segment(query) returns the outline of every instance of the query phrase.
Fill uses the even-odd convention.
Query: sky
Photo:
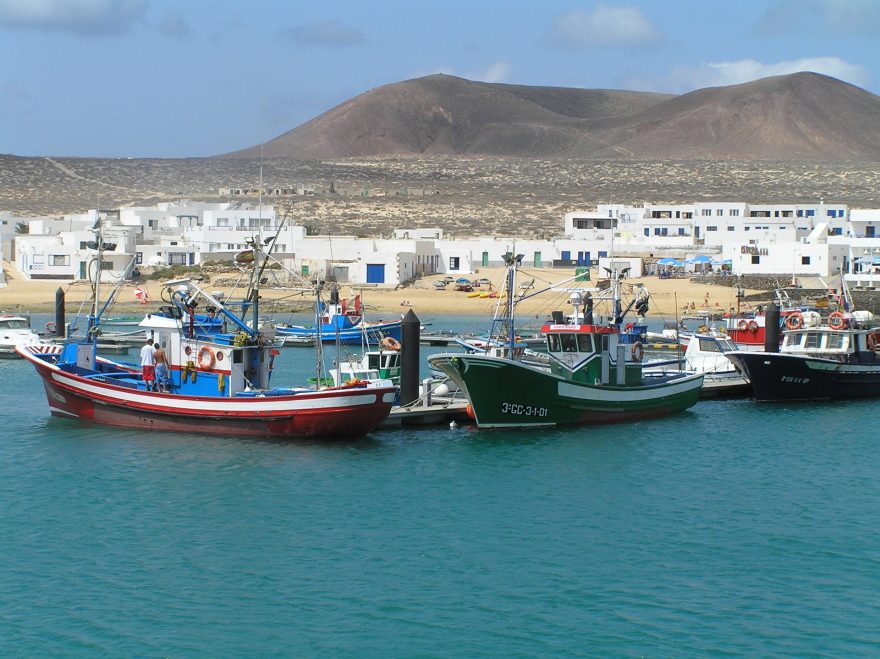
[[[0,0],[0,153],[30,156],[133,157],[181,158],[216,155],[266,142],[368,89],[438,72],[486,82],[680,93],[804,70],[824,73],[880,94],[880,0],[635,0],[629,1],[497,0],[321,0]]]

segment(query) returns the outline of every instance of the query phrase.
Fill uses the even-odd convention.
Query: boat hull
[[[430,357],[429,362],[452,378],[464,391],[471,404],[476,422],[481,427],[529,427],[610,423],[661,417],[686,410],[697,402],[701,392],[703,375],[694,374],[677,377],[660,383],[635,386],[590,385],[568,381],[543,369],[488,355],[444,354]]]
[[[854,364],[830,359],[780,353],[754,352],[729,353],[729,358],[750,381],[756,400],[765,401],[831,400],[880,397],[880,364]]]
[[[389,414],[395,393],[393,387],[359,387],[321,391],[303,391],[288,395],[220,398],[150,392],[102,383],[65,371],[55,366],[24,354],[35,366],[42,379],[51,413],[56,416],[72,418],[126,428],[208,434],[286,438],[331,437],[360,437],[375,429]]]

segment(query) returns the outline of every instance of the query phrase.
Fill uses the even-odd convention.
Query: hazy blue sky
[[[443,2],[412,0],[248,0],[0,0],[0,152],[19,155],[171,157],[202,156],[226,152],[264,142],[373,87],[438,72],[489,82],[681,92],[801,70],[824,72],[878,93],[880,89],[880,0],[633,0],[628,2],[547,0],[447,0]]]

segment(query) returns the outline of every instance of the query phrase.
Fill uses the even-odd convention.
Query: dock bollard
[[[416,401],[418,397],[420,381],[419,377],[420,361],[420,321],[412,309],[409,309],[401,322],[401,369],[400,406],[406,406]]]
[[[55,299],[55,337],[67,337],[65,319],[65,291],[60,287],[56,290]]]
[[[423,407],[429,407],[432,405],[431,392],[431,384],[432,380],[429,378],[425,378],[427,379],[422,380],[422,395]]]
[[[779,352],[780,328],[779,322],[780,316],[780,308],[774,303],[770,303],[765,310],[765,339],[764,352]]]

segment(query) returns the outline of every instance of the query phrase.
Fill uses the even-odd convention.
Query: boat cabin
[[[399,385],[401,367],[400,352],[395,350],[386,351],[367,351],[360,360],[350,359],[338,363],[338,368],[329,370],[334,382],[338,386],[351,381],[368,381],[372,382],[389,380],[393,385]]]
[[[23,330],[30,331],[30,327],[26,318],[17,316],[0,316],[0,331],[13,330]]]
[[[824,327],[785,332],[780,352],[794,354],[815,353],[819,352],[833,355],[834,354],[844,355],[849,353],[867,351],[874,352],[874,347],[880,337],[877,333],[861,331],[844,331]]]
[[[685,355],[685,361],[687,370],[706,373],[718,373],[736,370],[724,354],[739,349],[728,336],[721,334],[695,334],[689,342]]]
[[[566,379],[577,382],[626,386],[638,386],[642,384],[642,365],[643,347],[638,334],[627,333],[621,334],[616,326],[545,324],[541,330],[545,337],[551,372]]]

